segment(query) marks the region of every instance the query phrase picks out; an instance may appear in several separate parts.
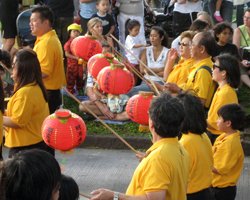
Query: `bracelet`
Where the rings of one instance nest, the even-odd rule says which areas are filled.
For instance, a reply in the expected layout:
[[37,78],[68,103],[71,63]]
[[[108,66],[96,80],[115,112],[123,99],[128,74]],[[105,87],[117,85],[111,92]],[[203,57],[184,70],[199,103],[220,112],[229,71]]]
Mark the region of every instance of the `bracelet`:
[[114,192],[114,195],[113,200],[119,200],[119,192]]

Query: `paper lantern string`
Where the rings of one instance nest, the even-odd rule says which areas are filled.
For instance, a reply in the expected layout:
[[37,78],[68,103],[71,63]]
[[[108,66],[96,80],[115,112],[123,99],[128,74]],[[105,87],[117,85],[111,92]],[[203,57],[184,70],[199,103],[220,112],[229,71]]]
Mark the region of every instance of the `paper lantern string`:
[[130,149],[135,153],[137,154],[139,152],[137,151],[124,139],[109,126],[101,119],[90,109],[86,106],[72,94],[64,87],[63,89],[68,95],[69,96],[79,104],[83,106],[88,112],[101,122],[106,128],[110,130],[113,135],[114,135],[123,143]]

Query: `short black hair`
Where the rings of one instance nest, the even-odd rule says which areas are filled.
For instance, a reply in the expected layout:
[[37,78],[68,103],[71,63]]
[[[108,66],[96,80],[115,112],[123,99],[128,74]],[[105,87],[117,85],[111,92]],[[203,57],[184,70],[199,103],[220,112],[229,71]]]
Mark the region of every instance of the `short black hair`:
[[226,78],[227,82],[230,86],[234,88],[238,88],[240,84],[240,64],[238,60],[235,56],[231,55],[232,54],[224,53],[226,54],[221,54],[214,59],[219,61],[219,69],[220,71],[225,70],[226,72]]
[[180,134],[182,122],[184,120],[185,114],[183,105],[181,103],[178,98],[174,97],[167,93],[163,93],[158,97],[152,100],[149,110],[149,114],[150,118],[151,119],[156,133],[163,138],[171,138],[176,137]]
[[[10,69],[11,67],[11,57],[9,52],[4,50],[1,50],[0,48],[0,60],[4,65],[5,63],[6,67]],[[2,69],[3,67],[0,65],[0,66]]]
[[45,151],[36,149],[26,150],[20,152],[16,154],[11,158],[4,161],[0,163],[0,197],[6,197],[2,199],[12,200],[16,199],[35,200],[46,200],[51,199],[53,192],[59,190],[61,175],[60,167],[56,159],[52,155]]
[[214,31],[214,37],[217,42],[219,38],[216,36],[221,33],[226,29],[229,29],[230,33],[233,34],[233,29],[229,23],[225,22],[221,22],[221,23],[216,24],[213,29]]
[[245,113],[241,107],[240,105],[236,104],[228,104],[223,106],[217,111],[218,116],[222,117],[224,121],[231,121],[231,126],[233,130],[238,130],[243,131],[244,129]]
[[38,13],[40,14],[40,18],[42,21],[47,20],[50,22],[51,28],[54,24],[54,14],[51,8],[45,5],[41,5],[43,6],[38,6],[32,9],[32,13]]
[[197,33],[201,35],[200,42],[199,40],[199,45],[203,45],[204,46],[206,51],[209,55],[213,57],[218,55],[217,46],[215,39],[212,34],[208,31],[204,31],[204,32]]
[[201,32],[205,30],[209,27],[209,24],[206,22],[202,20],[198,19],[196,19],[196,21],[195,19],[189,28],[190,31],[199,32]]
[[139,21],[134,19],[131,19],[127,21],[127,25],[126,26],[128,30],[131,30],[135,27],[139,26],[140,28],[141,25]]
[[77,184],[73,178],[69,176],[62,174],[60,187],[59,198],[58,200],[75,200],[79,199],[79,188]]
[[200,135],[204,133],[206,130],[207,126],[205,114],[204,107],[201,102],[199,98],[186,92],[178,95],[177,98],[179,98],[182,103],[184,107],[185,113],[185,118],[182,124],[182,128],[181,132],[186,134],[190,132],[196,134]]

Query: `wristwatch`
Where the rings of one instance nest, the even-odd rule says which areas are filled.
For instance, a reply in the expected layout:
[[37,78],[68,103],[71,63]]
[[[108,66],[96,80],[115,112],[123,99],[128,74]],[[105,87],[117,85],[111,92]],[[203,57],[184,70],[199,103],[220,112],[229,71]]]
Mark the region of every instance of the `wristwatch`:
[[114,195],[113,200],[119,200],[119,193],[118,192],[114,192]]

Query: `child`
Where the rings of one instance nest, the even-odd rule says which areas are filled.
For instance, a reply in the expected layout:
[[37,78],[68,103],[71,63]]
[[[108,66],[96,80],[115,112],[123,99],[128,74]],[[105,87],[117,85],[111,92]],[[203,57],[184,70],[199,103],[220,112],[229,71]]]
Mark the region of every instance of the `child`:
[[222,17],[221,16],[220,11],[222,3],[223,0],[217,0],[216,2],[215,9],[214,18],[215,18],[217,22],[221,22],[224,21]]
[[243,129],[244,120],[245,116],[244,112],[238,104],[227,104],[219,109],[218,113],[219,117],[217,121],[217,125],[220,130],[225,132],[217,138],[213,147],[213,153],[214,165],[212,171],[213,172],[212,189],[211,190],[215,200],[234,200],[236,195],[236,185],[242,171],[244,159],[244,155],[242,147],[240,140],[240,133],[239,131]]
[[62,174],[61,179],[61,181],[59,193],[59,199],[57,200],[78,200],[79,198],[79,188],[77,184],[73,178],[69,176]]
[[79,58],[73,55],[70,48],[71,42],[72,42],[74,38],[78,37],[82,31],[81,26],[75,23],[74,23],[69,26],[68,27],[67,29],[69,33],[69,39],[65,44],[64,46],[65,54],[67,58],[67,73],[66,71],[67,87],[68,91],[69,91],[73,94],[76,92],[74,88],[75,84],[79,94],[83,93],[83,74],[86,70],[86,68],[81,64],[82,60]]
[[[127,35],[125,43],[126,50],[126,57],[131,65],[139,71],[139,64],[138,60],[143,49],[142,48],[142,47],[146,47],[146,41],[143,41],[140,36],[139,38],[140,25],[139,21],[135,20],[129,20],[127,23],[127,28],[129,32],[129,35]],[[140,77],[135,76],[136,85],[138,85],[138,78]],[[133,55],[130,54],[132,53]]]
[[97,0],[96,5],[96,9],[97,7],[98,12],[91,17],[97,17],[102,20],[103,31],[102,35],[107,37],[114,32],[115,28],[115,23],[113,17],[108,13],[110,6],[109,0]]

